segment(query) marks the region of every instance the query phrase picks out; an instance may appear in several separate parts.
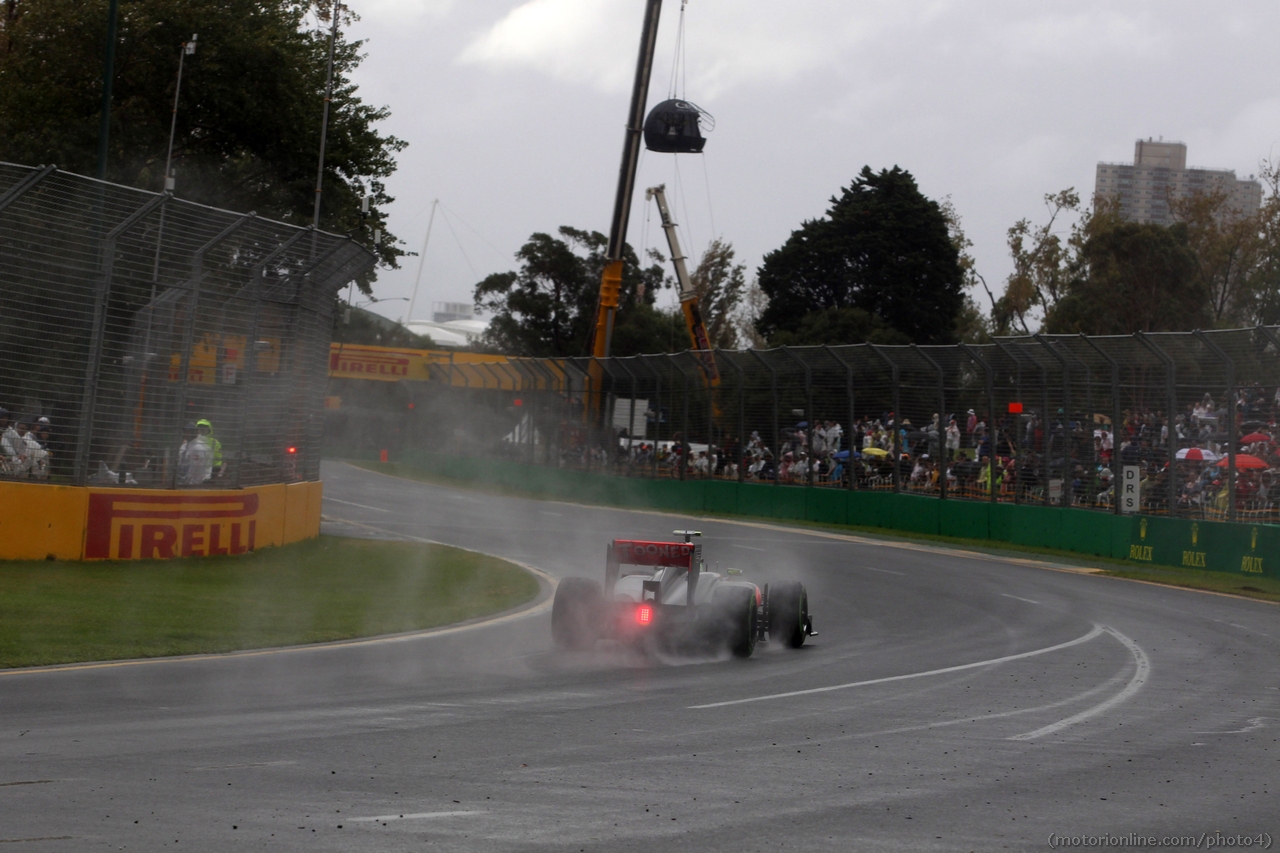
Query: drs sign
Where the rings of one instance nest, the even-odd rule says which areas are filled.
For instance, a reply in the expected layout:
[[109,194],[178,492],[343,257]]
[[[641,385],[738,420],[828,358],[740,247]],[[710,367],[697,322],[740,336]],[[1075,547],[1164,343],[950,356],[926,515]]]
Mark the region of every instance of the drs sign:
[[1140,511],[1140,466],[1125,465],[1122,469],[1122,476],[1120,502],[1121,513],[1136,513]]

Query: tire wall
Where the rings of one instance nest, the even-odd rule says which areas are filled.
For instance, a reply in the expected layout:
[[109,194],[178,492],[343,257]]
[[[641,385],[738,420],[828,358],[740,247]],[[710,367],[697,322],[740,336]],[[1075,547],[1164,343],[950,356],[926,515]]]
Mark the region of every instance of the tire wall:
[[697,513],[705,512],[784,520],[802,520],[1016,544],[1113,558],[1140,565],[1182,567],[1252,576],[1280,577],[1280,526],[1115,514],[1082,509],[1006,504],[887,493],[716,481],[635,479],[480,458],[465,458],[411,451],[398,460],[425,472],[464,481],[502,486],[543,497],[585,503]]

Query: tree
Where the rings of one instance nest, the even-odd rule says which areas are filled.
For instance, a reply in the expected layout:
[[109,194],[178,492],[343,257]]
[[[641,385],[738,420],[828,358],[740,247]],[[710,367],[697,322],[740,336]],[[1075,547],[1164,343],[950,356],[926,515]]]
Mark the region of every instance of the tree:
[[1093,216],[1082,234],[1079,259],[1086,271],[1072,281],[1065,295],[1054,304],[1045,318],[1045,331],[1056,334],[1084,333],[1098,335],[1132,334],[1136,332],[1187,331],[1210,325],[1208,289],[1198,274],[1195,253],[1189,243],[1186,224],[1167,227],[1122,221],[1111,215]]
[[[198,51],[185,60],[174,150],[178,197],[302,225],[311,223],[328,51],[328,17],[333,5],[315,0],[120,0],[107,178],[111,181],[161,191],[180,46],[198,32]],[[29,164],[52,163],[72,172],[93,175],[96,167],[107,0],[4,0],[0,12],[0,160]],[[334,59],[334,84],[322,198],[321,228],[337,232],[386,229],[382,209],[392,201],[382,183],[395,169],[394,154],[406,146],[402,140],[379,134],[375,127],[390,111],[362,103],[350,78],[362,59],[362,42],[346,42],[340,26]],[[378,250],[382,261],[393,266],[404,252],[389,234]],[[362,223],[359,199],[371,195],[371,216]],[[308,23],[313,9],[320,21]],[[360,285],[367,292],[372,275]]]
[[1007,238],[1015,269],[1008,277],[1002,302],[992,307],[998,325],[1007,334],[1007,327],[1016,324],[1024,334],[1030,334],[1028,319],[1031,314],[1038,311],[1043,316],[1049,314],[1069,290],[1076,266],[1073,254],[1074,239],[1063,240],[1054,228],[1063,213],[1080,211],[1080,199],[1073,187],[1043,197],[1050,214],[1044,225],[1035,226],[1027,219],[1022,219],[1009,229]]
[[[940,205],[922,195],[910,173],[896,167],[875,173],[867,166],[830,206],[825,217],[803,223],[780,248],[766,255],[757,278],[769,301],[756,326],[773,344],[779,333],[809,334],[818,329],[840,334],[858,332],[864,327],[845,321],[857,315],[828,315],[830,322],[816,318],[806,323],[807,315],[855,308],[912,342],[925,344],[954,342],[956,319],[963,302],[964,275]],[[850,339],[828,339],[819,342],[833,344],[858,342]]]
[[690,278],[695,291],[711,345],[724,349],[736,348],[738,337],[733,318],[746,289],[745,278],[745,265],[733,263],[735,253],[732,245],[717,238],[708,247]]
[[[494,314],[485,337],[485,345],[510,355],[545,357],[582,356],[586,350],[595,321],[600,278],[605,262],[607,239],[603,234],[561,226],[558,238],[545,233],[535,233],[515,255],[522,265],[519,271],[492,274],[475,286],[474,297],[478,309]],[[653,307],[655,293],[665,285],[662,269],[656,264],[642,270],[632,247],[625,247],[623,277],[612,342],[612,355],[624,355],[668,351],[669,325]],[[679,349],[686,349],[686,339],[681,337]]]
[[1259,216],[1246,216],[1229,207],[1229,199],[1224,190],[1216,189],[1168,201],[1177,220],[1185,225],[1189,244],[1194,254],[1196,276],[1208,296],[1208,309],[1212,325],[1218,327],[1239,325],[1247,320],[1251,274],[1258,265],[1261,247]]

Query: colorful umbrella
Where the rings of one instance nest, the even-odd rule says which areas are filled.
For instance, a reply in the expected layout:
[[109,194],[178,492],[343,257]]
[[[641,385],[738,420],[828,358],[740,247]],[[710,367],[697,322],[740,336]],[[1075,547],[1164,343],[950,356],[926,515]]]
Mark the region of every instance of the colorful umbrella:
[[1266,442],[1271,441],[1271,436],[1260,432],[1255,432],[1244,436],[1240,439],[1240,443],[1247,444],[1258,442]]
[[1178,450],[1176,456],[1180,460],[1203,461],[1217,461],[1220,457],[1211,451],[1200,448],[1193,447]]
[[[1236,470],[1255,469],[1268,469],[1270,466],[1261,459],[1255,456],[1247,454],[1238,454],[1234,457]],[[1229,462],[1228,458],[1224,458],[1218,462],[1218,467],[1227,467]]]

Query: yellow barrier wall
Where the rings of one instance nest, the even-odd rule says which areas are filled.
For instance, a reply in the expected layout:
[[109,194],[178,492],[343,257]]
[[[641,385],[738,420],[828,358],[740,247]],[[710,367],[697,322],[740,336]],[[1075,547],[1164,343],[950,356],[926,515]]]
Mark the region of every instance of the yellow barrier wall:
[[159,490],[84,488],[25,483],[0,482],[0,559],[74,559],[97,560],[157,559],[186,556],[233,555],[319,536],[322,484],[318,482],[272,485],[235,490]]
[[80,559],[82,551],[89,490],[81,488],[0,481],[0,559],[44,559],[51,555],[57,559]]

